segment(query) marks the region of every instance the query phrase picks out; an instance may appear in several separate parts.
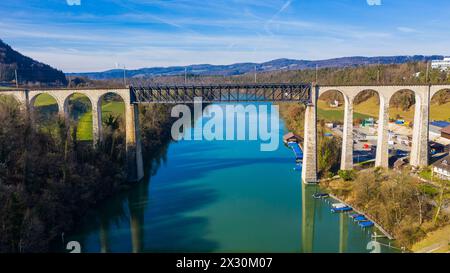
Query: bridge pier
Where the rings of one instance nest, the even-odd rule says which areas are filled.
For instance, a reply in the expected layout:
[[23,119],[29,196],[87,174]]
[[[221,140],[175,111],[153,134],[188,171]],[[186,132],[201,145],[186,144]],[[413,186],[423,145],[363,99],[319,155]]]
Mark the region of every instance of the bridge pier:
[[93,102],[92,103],[92,118],[93,126],[92,124],[93,130],[93,142],[94,146],[98,144],[99,141],[101,141],[102,135],[102,121],[101,102],[101,98],[97,103]]
[[377,147],[376,152],[375,167],[389,168],[389,147],[388,143],[389,137],[389,129],[388,125],[389,119],[389,101],[380,95],[379,94],[380,101],[380,105],[378,125]]
[[428,141],[429,139],[429,102],[430,86],[422,87],[421,92],[416,93],[416,98],[415,111],[413,133],[413,140],[411,152],[410,162],[411,166],[419,168],[428,166],[429,159],[429,155],[428,151],[429,145]]
[[139,120],[139,109],[137,104],[132,104],[128,102],[125,102],[125,111],[126,133],[126,145],[127,163],[128,181],[132,182],[141,180],[144,176],[141,141],[140,137]]
[[343,135],[342,144],[341,165],[340,170],[353,170],[353,98],[348,98],[350,99],[345,99],[344,114]]
[[305,184],[317,182],[317,107],[318,91],[319,87],[314,84],[311,88],[311,101],[306,107],[305,114],[304,133],[303,154],[302,179]]

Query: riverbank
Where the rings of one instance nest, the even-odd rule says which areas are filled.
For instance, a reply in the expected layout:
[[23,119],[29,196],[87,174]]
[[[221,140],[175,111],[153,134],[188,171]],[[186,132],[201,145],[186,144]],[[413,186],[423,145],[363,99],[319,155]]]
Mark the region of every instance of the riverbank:
[[[344,202],[359,209],[369,216],[396,239],[396,244],[400,247],[404,247],[411,250],[417,249],[427,244],[426,241],[419,246],[412,247],[443,227],[449,224],[448,216],[442,213],[436,216],[436,209],[431,198],[428,194],[427,190],[419,180],[411,176],[407,173],[398,173],[393,171],[378,169],[371,169],[357,173],[352,181],[345,181],[341,179],[333,180],[325,180],[319,185],[323,190],[336,196]],[[439,235],[436,239],[431,241],[439,240]],[[437,218],[437,222],[433,221]],[[441,240],[441,243],[446,243]]]

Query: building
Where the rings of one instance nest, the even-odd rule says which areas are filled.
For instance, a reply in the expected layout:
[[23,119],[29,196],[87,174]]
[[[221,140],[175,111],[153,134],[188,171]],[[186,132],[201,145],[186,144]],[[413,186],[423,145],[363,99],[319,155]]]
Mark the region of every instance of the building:
[[438,161],[434,164],[433,163],[433,167],[432,171],[433,177],[437,177],[444,180],[450,180],[450,155],[449,155],[444,158]]
[[444,138],[449,139],[450,141],[450,125],[446,127],[441,129],[441,137]]
[[340,106],[340,104],[338,100],[334,100],[334,102],[330,103],[330,107],[332,108],[336,108]]
[[[442,130],[450,126],[450,123],[445,121],[434,121],[429,123],[429,138],[432,140],[434,140],[442,136]],[[450,139],[450,135],[448,135],[447,138]]]
[[283,142],[285,143],[294,142],[301,143],[303,142],[303,138],[294,134],[295,133],[290,132],[288,133],[287,134],[283,136]]
[[402,169],[409,164],[409,161],[407,157],[402,157],[404,158],[401,158],[395,161],[394,165],[394,169],[400,170]]
[[435,69],[440,69],[442,71],[449,71],[450,69],[450,57],[447,57],[442,60],[432,60],[431,65],[432,68]]

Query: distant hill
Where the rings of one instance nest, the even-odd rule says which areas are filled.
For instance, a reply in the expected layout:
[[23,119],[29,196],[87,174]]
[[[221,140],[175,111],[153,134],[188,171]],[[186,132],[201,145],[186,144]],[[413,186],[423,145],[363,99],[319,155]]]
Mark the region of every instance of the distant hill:
[[1,40],[0,41],[0,84],[7,85],[15,84],[15,70],[17,70],[19,85],[33,85],[56,86],[67,85],[67,81],[64,73],[46,64],[34,60],[21,54],[13,49]]
[[[443,56],[436,55],[432,56],[414,55],[416,56],[399,56],[377,57],[347,57],[314,61],[308,60],[278,59],[262,63],[240,63],[228,65],[216,65],[204,64],[184,66],[160,67],[145,68],[134,70],[126,70],[127,77],[133,77],[137,78],[141,77],[170,76],[180,75],[184,74],[186,69],[188,74],[193,75],[208,75],[212,76],[216,75],[225,76],[240,75],[248,73],[252,73],[255,69],[259,72],[264,72],[284,70],[300,70],[320,68],[333,68],[354,67],[375,64],[401,64],[411,62],[420,62],[429,61],[435,59],[443,59]],[[97,80],[106,79],[114,79],[123,77],[123,70],[119,69],[115,69],[102,72],[74,73],[67,74],[73,76],[82,76]]]

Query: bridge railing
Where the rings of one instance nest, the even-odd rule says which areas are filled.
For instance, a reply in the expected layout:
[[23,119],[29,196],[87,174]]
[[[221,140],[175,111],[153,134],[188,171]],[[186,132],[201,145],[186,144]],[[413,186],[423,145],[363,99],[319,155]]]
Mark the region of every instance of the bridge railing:
[[141,87],[130,87],[131,103],[137,104],[140,103],[193,103],[195,98],[201,97],[205,103],[222,102],[300,102],[306,104],[310,102],[311,94],[311,84],[231,84],[229,85],[160,85]]

